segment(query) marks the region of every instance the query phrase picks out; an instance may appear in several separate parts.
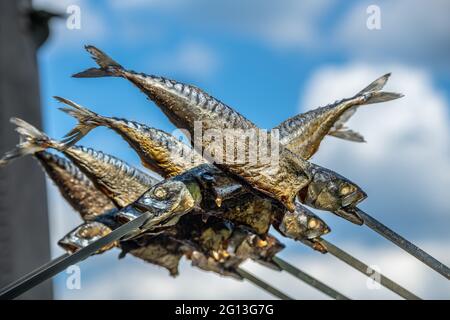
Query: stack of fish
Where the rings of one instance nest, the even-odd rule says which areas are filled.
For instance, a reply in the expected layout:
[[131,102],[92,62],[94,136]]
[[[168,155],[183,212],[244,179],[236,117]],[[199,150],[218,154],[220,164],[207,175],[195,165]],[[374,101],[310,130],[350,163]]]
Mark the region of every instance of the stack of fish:
[[[20,136],[20,143],[0,160],[0,167],[23,155],[33,155],[70,205],[79,213],[84,222],[59,241],[59,245],[69,252],[75,252],[109,233],[121,225],[144,213],[148,215],[147,223],[123,239],[103,248],[98,254],[118,246],[122,251],[119,257],[129,254],[167,269],[173,277],[178,274],[178,265],[182,256],[192,261],[193,266],[223,275],[240,278],[237,268],[244,260],[251,259],[268,267],[279,268],[272,260],[285,246],[269,232],[271,226],[283,236],[299,241],[322,253],[328,250],[317,239],[331,231],[327,224],[303,205],[331,212],[356,224],[363,224],[356,205],[366,198],[366,194],[354,183],[334,172],[309,161],[326,135],[356,142],[365,141],[361,135],[345,127],[345,123],[361,105],[388,101],[399,98],[400,94],[381,91],[388,79],[389,74],[376,80],[354,96],[288,119],[275,128],[279,134],[278,161],[276,171],[270,164],[243,162],[237,161],[237,151],[230,161],[218,162],[213,157],[215,145],[213,141],[202,140],[200,146],[193,141],[190,147],[164,131],[124,119],[102,116],[65,98],[55,97],[66,106],[60,109],[77,119],[79,124],[60,141],[54,140],[21,119],[12,119]],[[193,138],[196,134],[195,127],[199,122],[204,130],[260,130],[251,122],[233,109],[196,87],[163,78],[127,70],[94,46],[85,47],[99,66],[74,75],[77,79],[109,76],[125,78],[136,86],[166,114],[176,127],[186,130]],[[100,126],[104,126],[119,134],[139,156],[144,166],[166,179],[161,181],[113,156],[75,144],[93,129]],[[56,149],[63,157],[46,150]]]

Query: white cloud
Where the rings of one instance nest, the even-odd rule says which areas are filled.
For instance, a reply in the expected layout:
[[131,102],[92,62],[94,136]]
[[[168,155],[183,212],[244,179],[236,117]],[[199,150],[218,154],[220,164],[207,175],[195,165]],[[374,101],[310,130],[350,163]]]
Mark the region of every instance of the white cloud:
[[384,90],[404,93],[406,97],[387,103],[362,106],[349,122],[347,126],[365,135],[367,144],[354,144],[330,137],[326,138],[317,155],[313,160],[350,178],[368,191],[369,197],[364,203],[379,212],[386,219],[402,219],[403,223],[420,234],[443,234],[433,228],[440,227],[442,232],[450,222],[450,199],[447,194],[450,187],[450,128],[447,102],[442,93],[435,89],[430,75],[425,71],[398,65],[380,68],[372,65],[358,64],[337,67],[331,66],[321,68],[314,74],[305,90],[301,105],[303,110],[326,104],[340,98],[351,96],[385,72],[392,71],[392,76]]

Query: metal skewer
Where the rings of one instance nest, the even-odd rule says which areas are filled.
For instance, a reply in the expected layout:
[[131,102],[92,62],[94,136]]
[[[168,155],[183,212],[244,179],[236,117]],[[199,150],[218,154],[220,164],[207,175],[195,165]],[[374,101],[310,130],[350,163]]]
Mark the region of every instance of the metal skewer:
[[300,270],[292,265],[286,261],[278,257],[274,257],[272,260],[281,268],[290,274],[311,286],[317,289],[328,296],[334,299],[339,300],[350,300],[350,299],[337,291],[318,280],[306,273]]
[[446,278],[450,280],[450,268],[445,265],[418,247],[395,232],[377,220],[361,210],[356,207],[356,211],[361,217],[364,221],[364,224],[396,245],[416,258]]
[[53,260],[28,274],[20,279],[1,289],[0,294],[0,300],[13,299],[46,280],[51,278],[71,265],[75,264],[89,257],[103,247],[123,237],[144,224],[148,218],[146,214],[142,214],[142,215],[112,231],[112,232],[82,249],[70,255],[66,254],[59,257]]
[[[331,243],[323,239],[320,239],[319,242],[326,247],[329,253],[352,267],[367,276],[371,276],[366,273],[370,270],[369,266],[337,247]],[[419,297],[409,291],[387,277],[379,273],[379,281],[376,279],[373,280],[378,282],[385,287],[391,291],[408,300],[421,300]]]
[[288,296],[277,289],[273,287],[267,283],[256,277],[247,271],[241,268],[237,269],[238,274],[242,276],[245,279],[266,291],[277,297],[282,300],[294,300],[294,299]]

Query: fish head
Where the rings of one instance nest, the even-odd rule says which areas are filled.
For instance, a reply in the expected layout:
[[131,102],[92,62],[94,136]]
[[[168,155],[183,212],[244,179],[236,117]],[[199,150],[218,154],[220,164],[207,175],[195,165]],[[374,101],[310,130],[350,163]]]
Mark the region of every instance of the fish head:
[[297,203],[296,206],[296,210],[293,212],[286,212],[284,215],[279,227],[280,231],[287,236],[291,238],[296,240],[307,239],[312,239],[317,238],[321,236],[330,232],[331,230],[328,225],[324,221],[309,210],[303,206]]
[[299,193],[299,198],[301,202],[311,206],[311,207],[332,212],[354,223],[361,224],[361,219],[352,212],[346,208],[353,208],[367,197],[367,195],[361,188],[351,181],[344,177],[328,169],[317,166],[312,177],[311,181],[307,187],[307,190]]
[[169,179],[156,184],[139,199],[136,204],[141,210],[145,210],[148,214],[148,218],[143,228],[147,230],[151,230],[155,228],[174,225],[179,219],[183,215],[198,206],[198,205],[201,200],[201,195],[199,187],[196,183],[186,183],[173,179]]
[[[110,233],[112,230],[108,227],[101,223],[93,221],[95,222],[87,222],[82,224],[70,232],[60,240],[58,241],[58,245],[68,252],[73,253],[87,246]],[[97,253],[101,253],[110,249],[114,247],[116,244],[115,242],[100,249]]]
[[267,260],[271,260],[274,256],[285,248],[285,245],[282,243],[275,237],[271,235],[267,235],[264,239],[256,235],[251,235],[249,240],[252,244],[254,251],[259,259]]

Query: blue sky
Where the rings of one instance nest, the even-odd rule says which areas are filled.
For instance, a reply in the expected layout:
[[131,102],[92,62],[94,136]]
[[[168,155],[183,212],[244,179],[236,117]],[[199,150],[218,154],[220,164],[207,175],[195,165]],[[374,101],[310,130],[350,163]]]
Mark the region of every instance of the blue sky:
[[[72,79],[69,75],[94,65],[83,47],[84,43],[96,45],[125,66],[137,71],[160,75],[196,85],[238,110],[263,128],[270,128],[295,114],[354,94],[380,75],[393,71],[387,89],[404,93],[406,98],[391,103],[361,108],[348,124],[365,136],[368,144],[354,144],[327,137],[313,161],[336,171],[358,183],[370,195],[361,207],[449,264],[450,188],[450,89],[449,62],[450,50],[448,1],[297,1],[291,0],[274,2],[250,0],[240,2],[199,0],[61,1],[37,0],[36,5],[63,12],[73,3],[81,8],[81,30],[69,30],[63,21],[52,22],[54,33],[39,53],[43,113],[45,129],[52,137],[59,138],[73,126],[74,121],[56,109],[58,105],[51,97],[55,94],[71,99],[102,114],[129,118],[170,132],[175,130],[157,107],[135,88],[122,79]],[[269,297],[250,286],[195,270],[185,264],[179,279],[172,280],[163,271],[131,258],[117,261],[115,252],[83,262],[82,267],[86,289],[75,292],[64,288],[64,274],[55,281],[59,298],[111,298],[184,298],[183,288],[202,281],[228,287],[231,291],[221,290],[195,293],[194,298]],[[371,264],[379,265],[382,271],[425,297],[450,298],[450,287],[437,276],[367,229],[353,226],[326,213],[320,213],[334,229],[328,238]],[[359,276],[332,258],[319,256],[283,238],[288,246],[283,255],[353,297],[396,298],[385,290],[368,290],[363,276]],[[81,143],[116,155],[138,166],[139,160],[121,139],[105,129],[96,129]],[[127,287],[133,280],[118,281],[114,287],[109,284],[106,270],[100,277],[99,268],[108,269],[112,276],[134,269],[133,274],[149,276],[167,290],[160,294],[146,292],[145,288],[131,294]],[[70,211],[50,186],[51,223],[54,242],[78,222],[76,215],[69,212],[64,219],[57,211]],[[249,268],[284,285],[298,298],[322,298],[318,293],[292,284],[289,280],[250,264]],[[381,11],[381,30],[369,30],[366,26],[367,6],[377,4]]]

